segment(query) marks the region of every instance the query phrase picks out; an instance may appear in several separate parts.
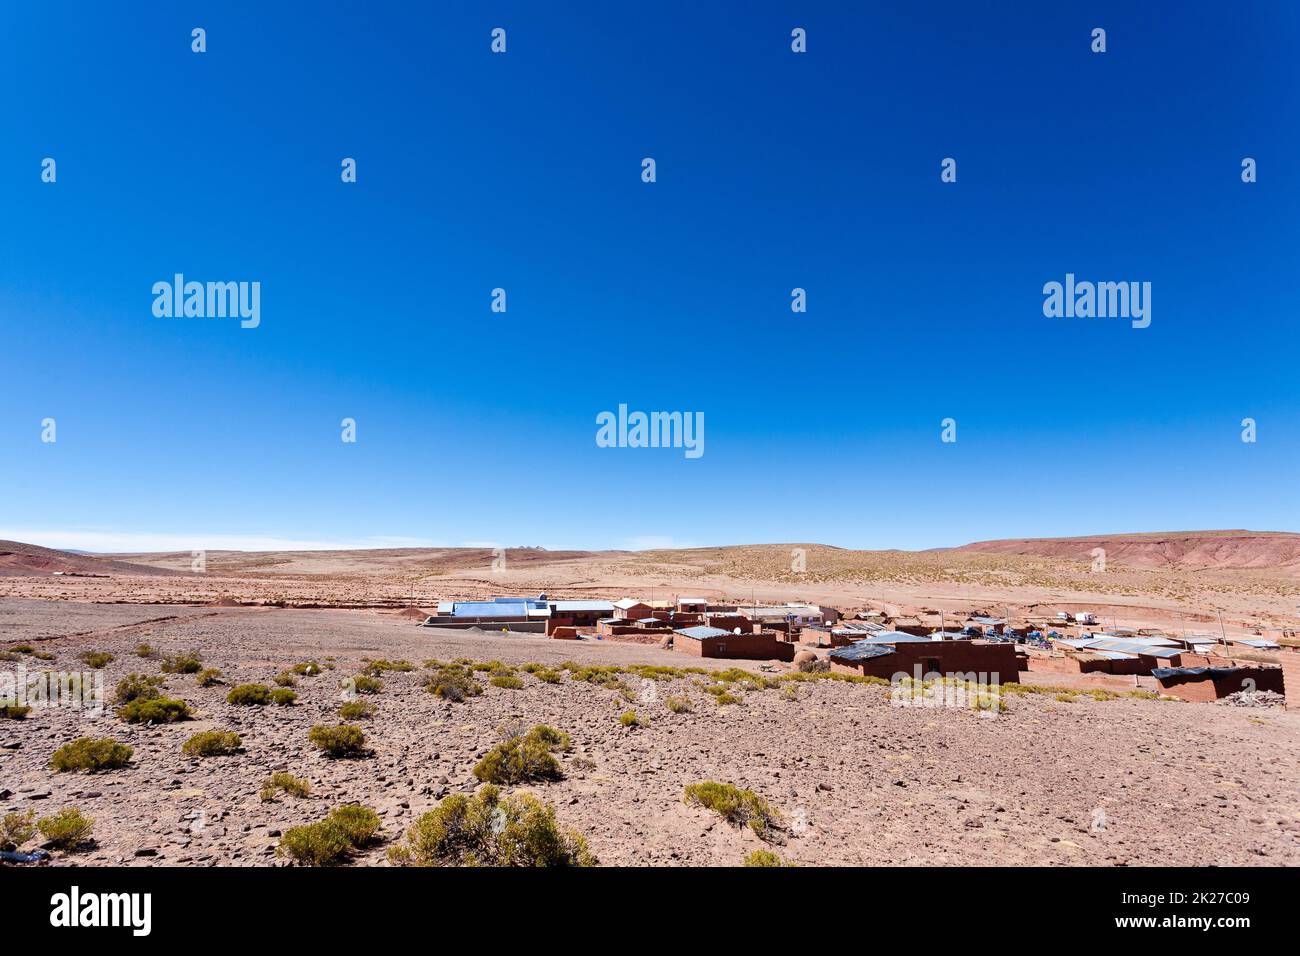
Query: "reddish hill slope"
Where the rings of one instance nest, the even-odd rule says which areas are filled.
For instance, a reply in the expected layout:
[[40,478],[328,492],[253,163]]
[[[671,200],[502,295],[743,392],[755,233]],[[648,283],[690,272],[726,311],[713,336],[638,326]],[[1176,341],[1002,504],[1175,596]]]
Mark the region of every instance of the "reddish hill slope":
[[68,574],[120,576],[156,576],[173,575],[179,572],[149,567],[91,555],[68,552],[17,542],[0,540],[0,575],[11,576],[45,576],[60,572]]
[[1100,547],[1105,550],[1107,563],[1147,568],[1282,570],[1292,574],[1300,574],[1300,534],[1284,532],[1230,531],[1179,532],[1086,536],[1067,538],[1013,539],[975,542],[953,549],[957,551],[1014,554],[1067,560],[1090,561],[1092,549]]

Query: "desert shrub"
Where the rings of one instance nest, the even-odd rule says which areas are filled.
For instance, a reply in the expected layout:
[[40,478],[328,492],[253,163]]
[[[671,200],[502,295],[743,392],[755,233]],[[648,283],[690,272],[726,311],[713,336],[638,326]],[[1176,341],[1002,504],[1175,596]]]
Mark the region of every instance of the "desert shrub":
[[242,748],[242,741],[240,735],[234,732],[213,730],[199,733],[190,737],[182,746],[182,753],[187,756],[196,757],[223,756],[235,754]]
[[57,772],[78,771],[97,771],[121,768],[126,765],[133,753],[133,748],[116,742],[109,738],[96,739],[83,737],[61,747],[53,754],[50,763],[51,769]]
[[489,681],[490,686],[509,689],[520,689],[524,687],[524,681],[515,674],[503,674],[494,675]]
[[487,662],[477,662],[471,664],[471,670],[478,672],[503,673],[512,673],[514,669],[498,660],[494,660]]
[[286,831],[277,852],[290,857],[299,865],[316,866],[328,866],[342,864],[357,850],[372,842],[380,827],[380,818],[373,810],[359,805],[346,805],[338,808],[322,821]]
[[371,718],[374,714],[373,706],[369,702],[357,700],[345,702],[339,706],[338,713],[343,720],[354,720]]
[[222,683],[222,672],[214,668],[209,668],[202,671],[197,675],[196,682],[199,687],[208,687],[220,684]]
[[271,699],[271,689],[262,684],[250,683],[237,686],[227,694],[227,703],[239,706],[263,706],[269,703]]
[[356,804],[348,804],[338,808],[331,813],[329,819],[342,828],[347,835],[350,843],[357,848],[370,843],[380,828],[381,822],[377,813],[372,809]]
[[135,654],[139,657],[147,659],[152,659],[158,657],[158,652],[152,646],[147,643],[141,643],[135,647]]
[[1072,703],[1077,702],[1077,698],[1075,694],[1067,692],[1065,693],[1059,693],[1055,695],[1055,699],[1060,702],[1067,702]]
[[126,704],[138,699],[152,699],[160,696],[160,688],[164,682],[162,676],[138,674],[133,673],[120,680],[116,689],[116,701],[120,704]]
[[352,689],[356,694],[369,695],[378,694],[382,689],[383,685],[382,681],[365,673],[361,673],[352,679]]
[[378,677],[387,671],[402,672],[409,672],[415,669],[414,665],[408,661],[404,660],[392,661],[381,659],[368,662],[367,666],[363,668],[362,673],[373,677]]
[[739,696],[731,694],[725,685],[717,684],[719,685],[708,685],[704,689],[713,696],[719,706],[743,703],[743,698]]
[[277,688],[271,692],[271,699],[274,704],[278,706],[293,706],[298,698],[296,692],[288,688],[281,688]]
[[36,834],[35,812],[30,810],[25,813],[13,812],[5,814],[0,820],[0,851],[12,851],[32,838]]
[[483,689],[464,668],[458,665],[448,665],[426,679],[425,689],[439,698],[454,702],[461,702],[470,697],[478,696],[483,693]]
[[782,698],[786,700],[793,701],[798,700],[798,683],[785,683],[782,688],[781,693]]
[[0,703],[0,719],[24,719],[30,712],[32,707],[13,703]]
[[311,743],[331,758],[346,758],[363,756],[366,752],[364,731],[353,725],[342,724],[333,726],[325,725],[312,726],[308,736]]
[[41,650],[34,650],[31,654],[32,657],[39,660],[48,661],[52,661],[56,659],[56,655],[54,653]]
[[202,668],[202,661],[197,655],[191,654],[170,656],[164,659],[159,668],[165,673],[188,674],[198,673]]
[[594,866],[597,862],[580,833],[557,824],[553,807],[530,794],[520,792],[502,801],[498,788],[489,784],[476,795],[454,794],[445,798],[431,811],[420,816],[408,830],[406,844],[390,850],[389,859],[397,865],[435,866]]
[[305,797],[310,795],[310,783],[305,779],[296,777],[287,772],[281,771],[272,774],[263,784],[259,794],[260,798],[263,802],[273,802],[280,792],[295,797]]
[[1035,694],[1055,694],[1059,688],[1042,685],[1025,684],[1016,682],[1006,682],[999,685],[1000,693],[1005,695],[1010,694],[1022,695]]
[[792,867],[796,864],[783,860],[777,853],[767,850],[759,849],[751,852],[744,858],[743,867]]
[[688,713],[692,711],[692,706],[689,698],[682,695],[675,695],[667,698],[665,703],[670,712],[675,713]]
[[711,781],[706,781],[685,787],[684,798],[685,803],[703,806],[718,813],[731,824],[738,826],[748,826],[762,839],[770,839],[781,820],[780,814],[770,806],[766,800],[750,790],[738,788],[733,785]]
[[276,675],[273,679],[274,683],[280,687],[287,688],[297,687],[298,682],[297,677],[291,672],[286,671]]
[[106,652],[87,650],[78,655],[78,659],[87,666],[93,669],[101,669],[116,658],[112,653]]
[[1151,700],[1158,700],[1162,697],[1159,693],[1152,691],[1139,689],[1126,692],[1126,696],[1138,699]]
[[551,669],[544,668],[533,672],[533,676],[544,683],[553,684],[561,683],[561,676],[558,671]]
[[139,698],[131,701],[117,710],[117,716],[128,723],[170,723],[189,719],[191,715],[190,708],[184,701],[173,698],[157,697],[159,698]]
[[568,735],[545,725],[536,725],[525,735],[515,730],[507,731],[504,740],[489,750],[474,768],[473,773],[480,780],[491,783],[516,784],[529,781],[556,780],[563,776],[561,766],[555,755],[555,750],[568,750],[571,745]]
[[11,646],[10,650],[16,653],[30,655],[34,653],[35,648],[32,644],[26,643]]
[[4,650],[0,649],[0,661],[7,662],[15,662],[21,659],[22,656],[10,650]]
[[292,673],[301,676],[312,676],[320,673],[322,669],[320,665],[314,661],[309,662],[301,662],[294,665],[288,670]]
[[94,820],[85,816],[76,808],[66,808],[56,813],[40,819],[37,823],[37,828],[48,843],[58,849],[71,851],[88,842],[92,836]]
[[627,710],[620,715],[619,720],[620,724],[625,727],[637,727],[645,725],[646,721],[638,717],[635,710]]

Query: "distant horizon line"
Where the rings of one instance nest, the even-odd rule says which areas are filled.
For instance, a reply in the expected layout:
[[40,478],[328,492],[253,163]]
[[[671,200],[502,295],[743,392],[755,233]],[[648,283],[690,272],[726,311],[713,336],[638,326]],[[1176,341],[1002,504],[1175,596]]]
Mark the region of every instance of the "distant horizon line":
[[[560,547],[545,545],[510,545],[480,540],[451,543],[401,536],[381,536],[339,541],[283,538],[265,535],[201,534],[187,535],[135,533],[44,531],[0,528],[0,540],[72,553],[121,557],[147,555],[190,554],[196,551],[256,554],[295,552],[422,551],[483,550],[606,553],[643,553],[659,551],[691,551],[749,547],[823,547],[846,551],[880,552],[891,551],[918,553],[958,549],[973,545],[1013,541],[1037,542],[1052,541],[1060,542],[1132,538],[1247,535],[1254,536],[1296,536],[1300,532],[1280,530],[1210,529],[1167,531],[1140,531],[1062,535],[1016,536],[976,539],[960,543],[919,548],[893,547],[854,547],[815,541],[755,541],[705,545],[684,541],[678,542],[666,536],[661,540],[631,538],[625,547]],[[137,547],[103,547],[110,544],[133,544]],[[138,547],[146,542],[162,546]]]

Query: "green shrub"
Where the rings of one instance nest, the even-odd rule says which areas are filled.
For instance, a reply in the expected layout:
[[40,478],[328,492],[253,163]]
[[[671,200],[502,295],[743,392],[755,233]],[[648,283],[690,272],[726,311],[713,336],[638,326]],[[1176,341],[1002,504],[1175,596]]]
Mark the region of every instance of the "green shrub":
[[391,661],[381,659],[368,662],[367,666],[363,668],[362,673],[376,678],[386,671],[403,672],[409,672],[415,669],[414,665],[407,660]]
[[48,661],[52,661],[56,659],[56,655],[54,653],[41,650],[34,650],[31,654],[32,657],[39,660]]
[[189,719],[191,715],[190,709],[184,701],[178,699],[158,697],[133,700],[117,710],[118,717],[129,723],[170,723]]
[[707,781],[686,786],[683,800],[689,804],[700,805],[715,811],[730,823],[737,826],[748,826],[762,839],[769,839],[781,820],[780,814],[771,807],[764,798],[747,789],[741,789],[729,784]]
[[0,703],[0,719],[24,719],[30,712],[32,707],[14,703],[6,704]]
[[645,725],[646,721],[638,717],[635,710],[628,710],[621,714],[619,720],[620,724],[625,727],[636,727]]
[[78,655],[78,659],[87,666],[93,669],[101,669],[116,658],[112,653],[87,650]]
[[278,706],[290,706],[294,705],[297,699],[297,695],[295,691],[287,688],[278,688],[272,691],[271,696],[272,702]]
[[243,747],[240,735],[234,732],[213,730],[199,733],[192,736],[182,745],[182,753],[187,756],[196,757],[222,756],[235,754]]
[[286,671],[274,676],[273,682],[280,687],[287,688],[297,687],[298,682],[297,678],[293,673]]
[[214,668],[209,668],[202,671],[197,675],[196,682],[199,687],[209,687],[223,683],[222,679],[222,672]]
[[16,653],[30,655],[34,653],[35,648],[32,644],[26,643],[11,646],[10,650]]
[[0,820],[0,851],[13,851],[33,837],[36,833],[35,812],[30,810],[25,813],[13,812],[5,814]]
[[366,674],[362,673],[351,679],[352,684],[351,688],[356,694],[369,695],[377,694],[382,690],[383,684],[381,680]]
[[347,805],[337,809],[322,821],[286,831],[277,852],[294,860],[300,866],[332,866],[344,863],[354,852],[372,841],[380,826],[379,816],[372,810],[358,805]]
[[529,781],[558,780],[563,776],[560,764],[554,754],[555,750],[568,750],[571,745],[568,735],[545,725],[536,725],[526,734],[521,734],[516,730],[506,732],[505,739],[488,751],[474,768],[473,773],[478,779],[492,783],[516,784]]
[[165,673],[188,674],[198,673],[202,668],[201,659],[196,655],[176,655],[165,658],[161,665],[161,670]]
[[125,766],[133,754],[133,748],[116,742],[109,738],[94,739],[87,737],[83,737],[61,747],[52,756],[50,766],[56,772],[79,771],[97,771],[115,769]]
[[271,702],[271,689],[264,685],[252,683],[237,686],[227,694],[227,703],[239,706],[263,706]]
[[37,828],[48,843],[58,849],[72,851],[90,841],[93,830],[93,819],[86,817],[76,808],[66,808],[52,815],[40,819],[37,823]]
[[720,706],[743,703],[743,698],[732,694],[727,690],[725,685],[712,685],[705,687],[706,691],[714,696],[716,703]]
[[342,724],[333,726],[323,725],[315,725],[309,732],[309,741],[331,758],[346,758],[359,757],[366,754],[364,733],[360,728],[353,725]]
[[560,683],[561,679],[561,675],[558,671],[551,669],[542,669],[532,672],[534,677],[545,683],[552,684]]
[[147,659],[152,659],[158,657],[158,652],[152,646],[147,643],[140,643],[135,649],[136,656]]
[[160,697],[160,688],[163,684],[165,679],[160,676],[139,674],[132,673],[119,681],[116,690],[116,701],[120,704],[124,704],[141,699],[151,699]]
[[781,695],[783,699],[791,701],[798,701],[798,683],[790,682],[784,684],[781,691]]
[[680,695],[675,695],[667,698],[665,703],[670,712],[675,713],[688,713],[692,711],[692,706],[688,697]]
[[329,819],[342,828],[347,835],[350,843],[355,847],[361,847],[371,842],[381,826],[380,818],[374,810],[357,804],[348,804],[335,809],[330,815]]
[[262,802],[273,802],[279,793],[284,793],[294,797],[302,798],[310,795],[310,783],[305,779],[296,777],[287,772],[281,771],[272,774],[263,784],[259,794]]
[[309,662],[304,662],[293,665],[289,670],[294,674],[301,676],[312,676],[320,673],[322,669],[320,665],[314,661]]
[[369,702],[357,700],[358,701],[349,701],[341,704],[338,710],[339,717],[344,720],[355,720],[372,718],[375,711]]
[[461,702],[470,697],[480,696],[484,689],[459,665],[447,665],[426,680],[425,689],[439,698],[454,702]]
[[331,866],[340,865],[348,859],[353,849],[344,831],[325,820],[316,823],[292,828],[284,832],[276,855],[288,856],[299,866]]
[[796,864],[785,861],[775,852],[760,849],[753,851],[744,858],[743,867],[792,867]]
[[389,859],[397,865],[437,866],[572,866],[589,867],[598,862],[588,849],[585,839],[577,831],[557,825],[553,807],[530,794],[518,793],[502,801],[498,788],[489,784],[473,796],[454,794],[445,798],[431,811],[420,816],[408,830],[406,845],[392,848]]
[[525,686],[523,680],[514,674],[497,674],[488,681],[491,686],[509,689],[521,689]]

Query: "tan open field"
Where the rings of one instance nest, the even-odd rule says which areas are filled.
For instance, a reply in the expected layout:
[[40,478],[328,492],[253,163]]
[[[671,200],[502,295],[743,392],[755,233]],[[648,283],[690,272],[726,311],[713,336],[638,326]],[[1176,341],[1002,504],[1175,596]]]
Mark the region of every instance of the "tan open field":
[[[1152,548],[1138,548],[1100,574],[1090,571],[1087,540],[1082,555],[1002,553],[1060,547],[1022,543],[933,552],[857,552],[816,545],[777,545],[637,553],[509,551],[505,571],[492,571],[492,552],[463,550],[206,554],[207,573],[189,573],[190,555],[114,555],[113,563],[1,543],[9,571],[0,577],[0,649],[11,649],[3,668],[82,670],[78,655],[91,649],[115,655],[100,673],[107,696],[127,673],[159,673],[158,659],[136,656],[141,642],[163,655],[194,653],[224,681],[204,688],[189,674],[164,674],[164,693],[190,704],[193,719],[164,725],[129,724],[113,714],[36,706],[23,720],[0,720],[0,813],[78,807],[95,819],[95,844],[52,861],[100,864],[283,865],[275,850],[283,833],[351,801],[373,807],[384,821],[378,842],[357,854],[357,863],[380,865],[414,819],[449,794],[474,791],[473,767],[507,726],[550,725],[572,736],[559,781],[529,784],[607,865],[734,865],[761,846],[799,864],[1295,865],[1300,862],[1300,712],[1133,699],[1059,701],[1053,692],[1005,697],[1005,711],[989,718],[965,708],[898,706],[887,687],[826,681],[760,689],[732,680],[727,686],[739,702],[719,705],[701,673],[651,680],[629,672],[607,687],[566,672],[550,684],[518,668],[519,689],[483,684],[483,695],[452,704],[425,691],[426,659],[561,664],[729,666],[642,645],[418,628],[401,610],[450,598],[545,591],[554,597],[695,594],[721,599],[810,600],[841,608],[882,607],[904,613],[1008,608],[1017,616],[1090,608],[1122,624],[1217,629],[1217,606],[1231,632],[1295,625],[1296,581],[1282,547],[1275,567],[1241,567],[1243,542],[1223,568],[1176,560],[1151,568]],[[337,722],[341,682],[379,658],[411,661],[414,671],[385,673],[364,728],[369,757],[329,760],[307,742],[312,725]],[[682,799],[684,786],[706,779],[752,788],[781,813],[783,824],[771,844]],[[127,767],[98,774],[52,773],[47,764],[57,747],[85,735],[112,738],[135,748]],[[287,667],[309,661],[325,665],[324,673],[299,678],[295,706],[239,707],[225,701],[232,685],[270,681]],[[243,750],[230,756],[191,760],[179,748],[190,735],[208,729],[239,732]],[[310,780],[312,796],[265,803],[257,791],[276,770]],[[739,662],[748,671],[778,678],[789,666]],[[664,703],[671,695],[689,699],[690,711],[674,714]],[[789,570],[795,547],[806,549],[806,572]],[[628,729],[618,719],[631,708],[648,723]],[[11,652],[25,642],[52,659]]]

